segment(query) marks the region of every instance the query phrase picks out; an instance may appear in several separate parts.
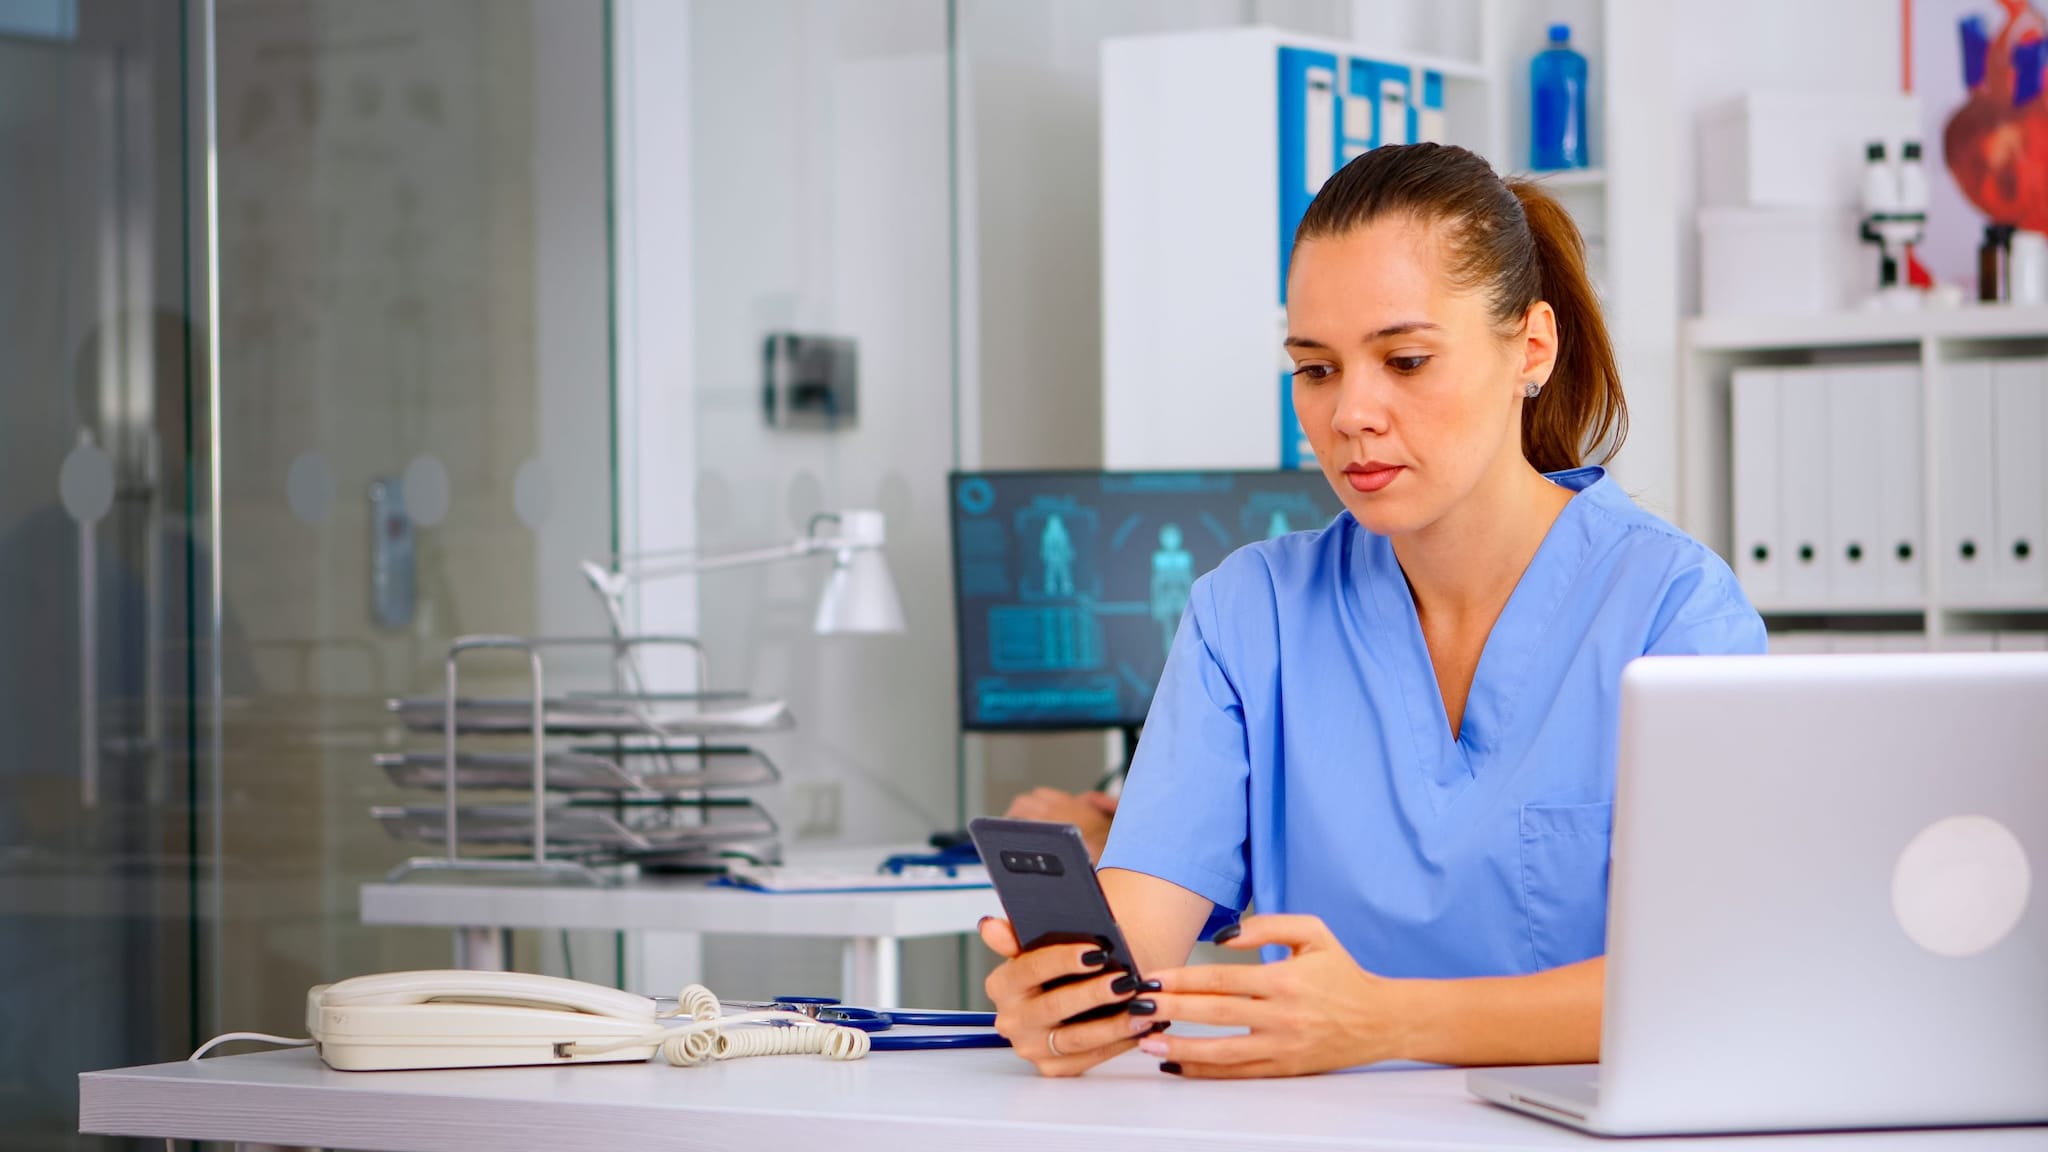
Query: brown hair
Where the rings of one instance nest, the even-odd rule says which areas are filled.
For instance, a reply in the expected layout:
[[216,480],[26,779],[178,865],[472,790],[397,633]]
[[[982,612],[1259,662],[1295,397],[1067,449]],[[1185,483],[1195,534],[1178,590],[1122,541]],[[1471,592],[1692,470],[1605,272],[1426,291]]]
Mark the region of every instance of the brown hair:
[[1296,250],[1307,240],[1347,233],[1387,215],[1403,214],[1427,225],[1444,224],[1452,282],[1462,289],[1482,289],[1488,295],[1492,320],[1507,333],[1517,329],[1530,304],[1546,300],[1556,313],[1559,347],[1553,372],[1541,396],[1524,402],[1522,452],[1536,470],[1549,472],[1578,467],[1603,443],[1602,463],[1612,458],[1626,435],[1628,418],[1617,366],[1596,294],[1585,271],[1583,238],[1565,208],[1532,181],[1499,178],[1484,159],[1461,147],[1424,143],[1376,147],[1351,161],[1326,182],[1308,208],[1293,238]]

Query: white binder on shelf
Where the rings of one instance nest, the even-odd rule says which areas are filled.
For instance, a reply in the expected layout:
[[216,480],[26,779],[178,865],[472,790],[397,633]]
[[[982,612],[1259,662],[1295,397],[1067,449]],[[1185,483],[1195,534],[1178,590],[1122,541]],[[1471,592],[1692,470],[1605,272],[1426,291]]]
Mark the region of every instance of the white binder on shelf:
[[1828,555],[1831,549],[1829,517],[1829,436],[1830,407],[1827,370],[1787,369],[1776,376],[1780,402],[1779,446],[1780,530],[1784,556],[1780,577],[1781,603],[1798,608],[1814,608],[1830,604]]
[[1951,605],[1981,605],[1992,595],[1994,561],[1989,548],[1994,537],[1992,399],[1991,364],[1985,361],[1959,361],[1946,366],[1939,396],[1940,410],[1941,524],[1943,539],[1939,541],[1945,601]]
[[1991,362],[1993,434],[1993,493],[1992,598],[1997,604],[2023,607],[2048,604],[2048,513],[2048,468],[2042,456],[2048,451],[2048,361],[2017,359]]
[[1866,608],[1880,600],[1882,585],[1882,516],[1879,485],[1886,463],[1881,456],[1882,429],[1877,394],[1881,380],[1875,368],[1847,366],[1827,371],[1828,418],[1827,435],[1829,528],[1833,538],[1826,559],[1829,604]]
[[1782,599],[1780,572],[1785,565],[1778,517],[1781,494],[1777,373],[1766,369],[1740,369],[1731,378],[1732,518],[1734,571],[1753,606],[1769,608]]
[[1922,373],[1918,365],[1888,365],[1872,367],[1872,401],[1877,417],[1879,445],[1878,496],[1880,519],[1877,562],[1881,570],[1880,601],[1888,606],[1922,605],[1925,597],[1924,484],[1921,406]]

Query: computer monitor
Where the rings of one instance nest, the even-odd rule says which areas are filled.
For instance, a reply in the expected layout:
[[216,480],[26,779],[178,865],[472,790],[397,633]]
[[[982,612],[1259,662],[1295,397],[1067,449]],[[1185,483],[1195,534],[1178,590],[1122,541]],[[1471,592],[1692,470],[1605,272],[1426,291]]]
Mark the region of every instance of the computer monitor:
[[1097,472],[1092,470],[953,473],[950,486],[962,726],[973,731],[1133,729],[1142,724],[1194,581],[1240,546],[1294,531],[1321,529],[1343,509],[1322,473],[1313,471]]

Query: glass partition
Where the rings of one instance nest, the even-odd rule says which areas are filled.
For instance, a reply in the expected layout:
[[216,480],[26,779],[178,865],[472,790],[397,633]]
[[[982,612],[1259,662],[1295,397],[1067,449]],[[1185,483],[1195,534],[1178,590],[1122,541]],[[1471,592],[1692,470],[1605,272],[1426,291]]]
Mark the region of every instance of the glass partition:
[[[944,479],[956,460],[948,4],[941,0],[852,5],[770,0],[744,4],[698,2],[690,5],[690,117],[698,544],[716,553],[798,536],[817,512],[876,508],[886,516],[887,558],[908,618],[901,636],[817,636],[811,631],[825,564],[708,573],[699,580],[700,615],[712,684],[788,699],[796,729],[763,742],[785,771],[785,784],[771,797],[786,853],[841,843],[921,842],[935,828],[956,826],[953,662]],[[852,418],[772,421],[763,406],[764,350],[779,333],[849,341],[859,385]],[[706,977],[722,995],[748,997],[839,985],[834,943],[713,939],[706,942]],[[913,996],[953,998],[952,941],[925,941],[905,949],[905,987]]]
[[76,1136],[76,1073],[83,1069],[159,1061],[185,1055],[195,1012],[190,793],[195,771],[195,670],[202,660],[203,608],[194,598],[208,568],[191,467],[202,454],[194,404],[203,412],[204,305],[192,291],[186,110],[196,81],[180,5],[137,0],[0,5],[0,285],[0,1134],[8,1148],[103,1147]]
[[[219,1027],[293,1029],[308,985],[349,973],[450,966],[449,932],[361,924],[358,888],[439,844],[396,839],[371,808],[440,807],[438,789],[405,786],[372,760],[378,753],[438,747],[438,737],[403,732],[387,701],[440,694],[449,641],[460,634],[591,635],[603,630],[601,604],[576,571],[577,558],[606,555],[611,542],[605,15],[602,0],[218,0],[217,23],[222,701],[218,841],[222,886],[216,960]],[[525,693],[524,662],[482,659],[464,665],[464,696]]]

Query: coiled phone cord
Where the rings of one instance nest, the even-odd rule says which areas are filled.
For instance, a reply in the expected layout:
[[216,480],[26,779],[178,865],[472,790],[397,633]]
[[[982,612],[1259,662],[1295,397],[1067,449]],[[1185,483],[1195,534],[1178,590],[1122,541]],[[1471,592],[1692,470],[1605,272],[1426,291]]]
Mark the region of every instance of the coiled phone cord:
[[[673,1066],[690,1067],[713,1061],[765,1055],[815,1054],[842,1061],[864,1058],[872,1046],[868,1034],[856,1028],[819,1022],[797,1013],[782,1011],[754,1011],[726,1017],[716,996],[700,984],[683,988],[676,1011],[661,1014],[657,1019],[689,1019],[691,1023],[664,1027],[658,1047],[665,1060]],[[564,1045],[569,1055],[592,1055],[648,1042],[642,1037],[595,1044]],[[783,1026],[741,1027],[750,1024]]]

